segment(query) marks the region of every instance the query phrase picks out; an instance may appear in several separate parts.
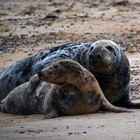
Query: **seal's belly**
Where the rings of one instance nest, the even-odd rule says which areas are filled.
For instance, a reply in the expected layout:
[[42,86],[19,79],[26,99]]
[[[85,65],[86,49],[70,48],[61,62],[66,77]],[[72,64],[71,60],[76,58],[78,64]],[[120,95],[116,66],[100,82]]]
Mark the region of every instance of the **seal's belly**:
[[66,115],[78,115],[92,113],[97,111],[98,110],[98,106],[92,107],[90,105],[78,102],[79,103],[76,103],[73,107],[68,110],[68,112],[66,112]]
[[101,105],[101,96],[98,96],[101,94],[88,94],[88,93],[85,95],[76,87],[72,85],[66,85],[61,87],[56,98],[56,94],[55,94],[52,96],[54,100],[53,101],[54,106],[60,111],[60,114],[65,115],[76,115],[92,113],[97,112],[99,109]]

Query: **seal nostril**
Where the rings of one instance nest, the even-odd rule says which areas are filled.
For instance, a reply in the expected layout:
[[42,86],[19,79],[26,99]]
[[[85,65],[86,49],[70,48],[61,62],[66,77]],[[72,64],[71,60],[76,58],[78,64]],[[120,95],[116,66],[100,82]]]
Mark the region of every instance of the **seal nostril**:
[[96,54],[89,56],[93,59],[99,59],[101,55],[99,54]]
[[96,54],[93,54],[89,56],[90,61],[95,62],[96,62],[100,59],[101,55],[100,53]]

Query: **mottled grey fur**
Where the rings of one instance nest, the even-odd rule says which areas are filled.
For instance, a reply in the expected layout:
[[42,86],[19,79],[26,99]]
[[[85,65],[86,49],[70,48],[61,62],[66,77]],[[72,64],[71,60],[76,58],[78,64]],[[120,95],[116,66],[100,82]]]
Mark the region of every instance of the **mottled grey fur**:
[[92,43],[94,42],[86,43],[76,43],[68,44],[60,46],[47,50],[36,55],[20,61],[12,65],[0,73],[0,100],[1,100],[13,89],[19,85],[29,80],[31,76],[41,69],[45,68],[49,66],[55,62],[59,60],[66,59],[70,59],[74,60],[78,62],[87,69],[95,76],[98,81],[101,88],[104,94],[109,101],[111,103],[118,106],[137,108],[140,108],[140,103],[136,103],[136,104],[131,102],[129,97],[130,89],[130,68],[128,60],[122,49],[115,43],[109,40],[99,40],[99,41]]
[[[38,73],[39,79],[37,75],[33,76],[30,81],[19,86],[10,92],[7,96],[2,102],[1,106],[1,110],[5,112],[11,113],[22,114],[28,114],[41,113],[46,114],[46,118],[51,118],[56,117],[60,115],[76,115],[81,114],[92,113],[96,112],[101,108],[111,111],[118,112],[132,112],[124,108],[116,107],[109,103],[105,97],[95,77],[86,69],[78,63],[74,61],[70,60],[62,60],[55,63],[49,67],[42,70]],[[46,82],[39,82],[39,80],[42,80]],[[52,82],[54,84],[48,84]]]

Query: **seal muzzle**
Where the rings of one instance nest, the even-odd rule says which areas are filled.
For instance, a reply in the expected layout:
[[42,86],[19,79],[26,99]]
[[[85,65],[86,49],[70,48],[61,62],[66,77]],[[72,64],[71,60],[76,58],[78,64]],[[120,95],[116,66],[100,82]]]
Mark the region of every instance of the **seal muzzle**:
[[90,60],[90,62],[94,63],[98,63],[96,62],[100,59],[101,55],[100,53],[95,53],[97,54],[90,54],[89,58]]

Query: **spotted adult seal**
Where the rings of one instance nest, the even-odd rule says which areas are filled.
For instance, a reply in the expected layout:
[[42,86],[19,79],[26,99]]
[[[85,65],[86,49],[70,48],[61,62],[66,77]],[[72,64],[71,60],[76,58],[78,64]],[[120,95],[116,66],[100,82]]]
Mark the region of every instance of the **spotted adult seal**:
[[49,66],[55,62],[59,60],[66,59],[71,59],[76,61],[79,63],[91,72],[96,78],[104,94],[109,101],[111,103],[118,106],[128,107],[135,108],[140,108],[140,103],[134,103],[130,100],[129,96],[130,90],[130,68],[128,60],[122,49],[117,44],[112,41],[108,40],[98,40],[100,41],[85,43],[76,43],[68,44],[60,46],[47,50],[36,55],[20,61],[16,63],[4,70],[0,73],[0,100],[2,100],[12,89],[21,84],[29,80],[32,75],[34,75],[42,66],[42,69]]
[[[42,70],[38,74],[39,78],[36,75],[31,78],[29,82],[23,84],[11,91],[7,97],[2,101],[1,110],[5,112],[20,114],[26,114],[41,113],[46,114],[46,118],[56,117],[60,115],[76,115],[96,112],[101,108],[108,109],[106,110],[117,112],[132,112],[126,108],[116,107],[109,103],[105,97],[95,77],[86,69],[78,63],[72,60],[65,60],[61,60]],[[38,79],[45,81],[40,83]],[[31,93],[27,93],[30,89]],[[69,87],[69,89],[66,88]]]

